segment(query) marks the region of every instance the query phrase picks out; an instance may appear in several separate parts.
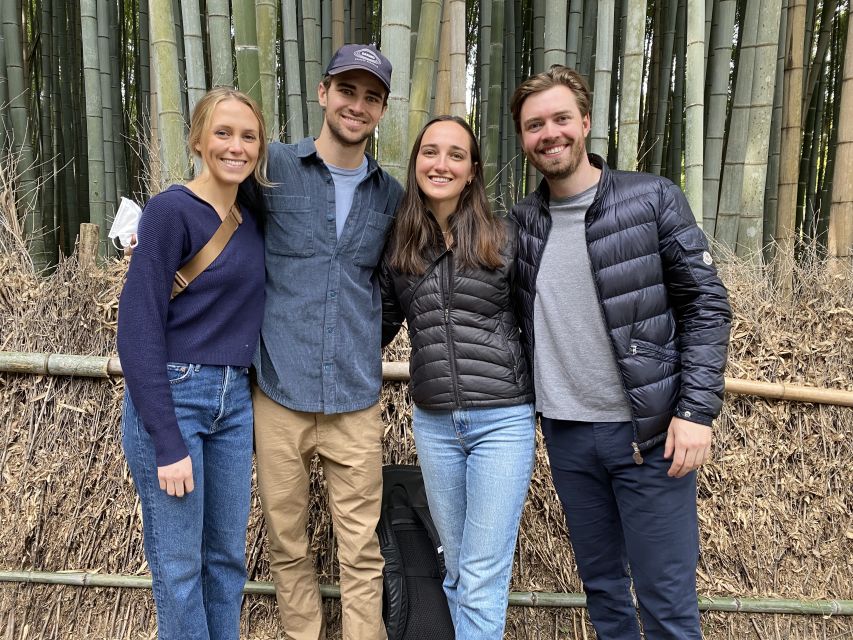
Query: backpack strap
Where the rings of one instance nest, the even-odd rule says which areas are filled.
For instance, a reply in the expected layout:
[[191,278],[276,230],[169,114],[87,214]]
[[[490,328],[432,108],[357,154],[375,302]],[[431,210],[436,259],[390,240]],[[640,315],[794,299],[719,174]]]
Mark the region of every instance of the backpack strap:
[[234,203],[216,231],[207,243],[180,269],[175,274],[170,300],[176,297],[221,254],[236,230],[242,222],[242,217],[235,203]]
[[446,569],[444,559],[443,546],[436,528],[427,507],[423,506],[413,506],[411,508],[418,518],[426,530],[429,537],[433,545],[438,563],[441,577],[444,578],[446,574]]

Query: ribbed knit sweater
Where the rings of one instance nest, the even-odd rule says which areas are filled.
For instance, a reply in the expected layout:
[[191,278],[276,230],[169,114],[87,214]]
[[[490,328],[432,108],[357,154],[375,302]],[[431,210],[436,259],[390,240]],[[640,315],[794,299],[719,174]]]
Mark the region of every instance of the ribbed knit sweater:
[[183,186],[174,185],[150,199],[143,211],[138,228],[139,243],[135,248],[119,304],[117,344],[127,388],[146,429],[153,439],[158,467],[171,464],[187,456],[188,452],[178,427],[166,366],[167,362],[213,365],[249,366],[257,346],[264,305],[264,253],[262,233],[250,211],[241,206],[243,221],[217,259],[173,300],[169,300],[175,272],[192,258],[207,242],[222,222],[213,207]]

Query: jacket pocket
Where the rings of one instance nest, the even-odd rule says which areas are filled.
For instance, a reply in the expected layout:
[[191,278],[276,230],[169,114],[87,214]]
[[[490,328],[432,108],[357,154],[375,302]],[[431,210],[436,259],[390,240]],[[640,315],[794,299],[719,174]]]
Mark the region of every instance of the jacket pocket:
[[273,254],[300,257],[308,257],[316,253],[313,240],[315,216],[310,207],[310,198],[303,196],[289,196],[273,195],[266,198],[269,213],[265,241],[266,250]]
[[678,351],[672,349],[668,349],[655,344],[643,341],[632,340],[629,345],[629,349],[630,355],[640,355],[650,357],[654,359],[675,364],[680,363],[681,355]]
[[372,269],[376,267],[382,254],[388,231],[394,218],[374,210],[369,210],[366,223],[361,234],[358,246],[353,257],[353,263],[358,266]]

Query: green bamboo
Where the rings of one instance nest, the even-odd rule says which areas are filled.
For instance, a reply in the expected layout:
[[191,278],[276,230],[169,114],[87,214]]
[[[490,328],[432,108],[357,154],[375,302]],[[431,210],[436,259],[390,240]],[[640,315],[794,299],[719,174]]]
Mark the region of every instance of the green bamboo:
[[678,0],[668,0],[664,5],[662,20],[663,28],[660,51],[660,62],[657,75],[657,101],[655,105],[655,120],[652,131],[652,147],[649,172],[660,175],[664,150],[664,141],[667,118],[669,111],[674,45],[678,4]]
[[321,61],[324,70],[333,53],[332,44],[332,0],[320,0],[321,9],[320,14]]
[[207,20],[207,26],[210,44],[210,69],[212,86],[233,86],[234,82],[231,39],[231,21],[229,4],[228,0],[207,0],[206,4]]
[[[122,96],[122,67],[119,51],[127,53],[130,47],[125,38],[124,22],[120,19],[118,7],[112,2],[108,2],[108,11],[111,37],[109,39],[109,64],[111,84],[110,91],[112,95],[112,126],[113,155],[115,166],[115,197],[117,202],[120,196],[128,194],[128,166],[126,154],[127,149],[128,133]],[[122,9],[125,4],[121,3]]]
[[644,51],[646,5],[645,0],[628,0],[628,10],[625,31],[625,52],[623,58],[623,70],[620,99],[618,141],[618,169],[636,170],[638,155],[639,110],[642,81],[642,67]]
[[332,38],[331,47],[333,51],[341,47],[346,41],[346,27],[345,4],[344,0],[333,0],[332,5],[332,13],[331,17],[332,27]]
[[713,237],[716,223],[727,109],[729,84],[729,71],[732,53],[731,35],[735,17],[735,0],[720,0],[713,25],[711,46],[713,53],[709,60],[709,92],[706,105],[705,149],[703,175],[703,227],[706,233]]
[[232,7],[237,73],[237,83],[241,90],[250,95],[258,104],[262,104],[262,92],[260,80],[259,54],[256,21],[255,4],[254,0],[233,0]]
[[103,114],[98,45],[97,7],[96,0],[80,0],[81,39],[83,58],[83,70],[85,90],[86,136],[86,145],[88,162],[89,210],[88,220],[102,229],[106,229],[106,218],[105,193],[106,185],[103,138]]
[[74,150],[79,139],[78,120],[73,116],[74,94],[71,79],[74,58],[69,50],[67,34],[74,22],[74,18],[77,12],[69,12],[65,2],[55,2],[55,33],[57,45],[55,51],[59,66],[58,84],[55,105],[59,115],[57,123],[58,133],[58,142],[57,167],[64,167],[59,176],[61,190],[59,228],[62,239],[62,245],[65,255],[71,255],[80,222],[80,207],[78,203],[78,191],[75,185],[75,175],[78,182],[83,182],[83,178],[79,175],[84,165]]
[[411,3],[404,1],[384,5],[382,13],[382,44],[383,52],[393,65],[392,83],[387,110],[381,125],[378,138],[379,146],[379,160],[384,168],[401,183],[405,182],[406,165],[409,151],[408,126],[409,81],[410,57]]
[[186,81],[188,105],[188,111],[191,115],[196,105],[206,91],[204,68],[203,42],[198,0],[181,0],[181,6],[183,41],[185,55]]
[[415,50],[409,104],[408,140],[414,140],[418,133],[428,120],[430,115],[430,106],[436,74],[436,61],[438,57],[438,49],[440,30],[442,6],[440,0],[424,0],[421,6],[417,45]]
[[[115,150],[113,140],[113,101],[110,59],[110,31],[109,4],[108,0],[97,0],[98,59],[102,110],[102,138],[105,173],[104,192],[105,212],[107,228],[101,230],[101,239],[107,251],[109,246],[105,243],[107,236],[108,226],[115,214],[116,202]],[[120,108],[119,104],[114,108]]]
[[160,177],[164,184],[183,181],[186,176],[188,168],[188,157],[185,142],[185,120],[182,108],[178,69],[178,51],[171,0],[150,0],[150,20],[152,61],[156,67],[155,82],[158,106],[157,121],[161,162]]
[[36,164],[36,155],[32,141],[32,131],[29,105],[30,97],[30,79],[26,76],[23,56],[24,48],[22,16],[20,0],[5,0],[2,4],[2,18],[4,35],[9,104],[9,113],[14,147],[18,149],[17,165],[18,183],[15,196],[18,218],[24,220],[24,232],[29,241],[30,252],[34,263],[39,270],[47,265],[43,240],[44,226],[38,199],[38,172]]
[[55,76],[53,46],[53,40],[51,32],[51,24],[54,0],[42,0],[40,4],[38,49],[39,53],[39,76],[38,80],[40,125],[39,134],[42,182],[41,187],[42,196],[41,201],[42,223],[45,230],[44,241],[45,261],[51,265],[57,258],[57,247],[56,226],[58,220],[56,190],[57,182],[56,149],[54,145],[56,127],[53,123],[54,113],[51,102]]
[[502,87],[504,79],[504,48],[503,44],[505,17],[505,0],[491,0],[491,15],[492,19],[491,30],[491,42],[489,50],[490,61],[489,66],[488,104],[484,126],[485,132],[483,139],[483,161],[484,177],[490,197],[499,193],[497,182],[500,137],[502,97]]
[[11,128],[8,111],[9,103],[8,85],[6,59],[4,30],[3,25],[3,9],[0,5],[0,162],[5,162],[6,158],[6,153],[9,146],[8,134]]
[[783,0],[784,9],[781,19],[774,89],[773,107],[768,154],[767,180],[765,185],[763,239],[763,251],[765,262],[769,263],[775,254],[775,249],[772,241],[776,226],[776,219],[778,207],[780,157],[782,130],[782,111],[784,99],[785,49],[785,40],[787,28],[787,0]]
[[568,10],[568,0],[548,0],[545,5],[544,44],[543,58],[544,68],[547,69],[554,64],[566,65],[567,60],[566,44],[567,36]]
[[715,237],[718,242],[729,250],[734,251],[737,240],[737,234],[745,172],[744,167],[747,148],[747,141],[750,135],[749,122],[758,22],[761,11],[761,0],[747,0],[745,8],[745,16],[741,21],[739,33],[741,41],[736,62],[736,78],[733,94],[730,119],[725,148],[725,161],[722,169],[717,216],[715,227]]
[[762,260],[763,218],[763,208],[774,88],[771,81],[775,72],[781,9],[781,0],[761,0],[761,17],[757,34],[752,93],[746,156],[745,155],[743,197],[741,201],[736,250],[739,257],[758,261]]
[[574,69],[578,68],[580,42],[579,38],[581,25],[582,15],[583,0],[569,0],[569,17],[567,25],[566,38],[566,60],[565,64],[569,67]]
[[804,49],[803,33],[805,29],[806,0],[788,0],[787,21],[784,50],[785,66],[783,90],[784,95],[781,138],[777,212],[774,236],[777,252],[782,256],[793,256],[798,184],[798,158],[801,150],[803,85],[804,73],[803,63]]
[[[698,596],[699,610],[738,613],[783,614],[800,615],[843,616],[853,615],[853,600],[830,599],[826,600],[815,600],[742,597],[716,597]],[[0,582],[98,587],[150,589],[152,582],[149,576],[105,574],[77,571],[50,572],[44,571],[0,571]],[[509,597],[509,606],[540,608],[586,608],[586,596],[580,593],[528,592],[510,592]],[[275,588],[271,581],[247,581],[244,587],[244,594],[275,595]],[[341,598],[339,585],[320,584],[321,597],[335,599]]]
[[287,142],[297,142],[305,136],[305,128],[303,102],[303,94],[301,86],[301,66],[299,62],[298,24],[297,17],[297,0],[283,0],[282,5],[283,58],[285,73],[285,91],[287,98],[287,120],[285,128]]
[[598,0],[586,0],[583,10],[583,18],[582,33],[579,64],[579,72],[592,83],[594,79],[593,76],[593,67],[592,63],[595,50],[595,38],[598,19],[598,8],[599,4]]
[[704,50],[705,16],[704,0],[688,0],[687,9],[686,81],[685,138],[684,152],[685,162],[685,195],[697,222],[701,228],[703,220],[703,162],[704,150],[703,146],[704,112],[704,80],[705,58]]
[[[302,66],[305,74],[305,98],[307,105],[307,123],[309,135],[319,135],[324,117],[317,98],[317,88],[322,78],[323,69],[321,59],[320,25],[318,11],[318,3],[314,0],[301,0],[302,14],[302,35],[304,43],[304,62]],[[395,65],[395,75],[400,72]]]
[[687,0],[678,0],[678,5],[676,25],[676,34],[674,43],[675,63],[669,135],[666,146],[666,160],[664,174],[677,184],[681,184],[684,143],[684,131],[686,60],[686,10]]
[[256,14],[259,63],[259,74],[262,100],[261,104],[263,115],[269,131],[274,135],[278,128],[276,114],[277,94],[276,69],[276,55],[277,27],[278,21],[276,0],[256,0]]
[[491,42],[492,0],[479,1],[479,22],[477,48],[477,62],[475,67],[476,81],[475,94],[478,99],[476,114],[476,125],[475,130],[482,145],[486,130],[489,94],[488,89],[489,85],[491,57],[489,53]]
[[598,7],[598,18],[596,42],[595,71],[595,85],[596,89],[593,95],[592,116],[590,139],[590,150],[604,158],[607,154],[609,138],[611,77],[613,64],[613,39],[615,0],[600,0]]

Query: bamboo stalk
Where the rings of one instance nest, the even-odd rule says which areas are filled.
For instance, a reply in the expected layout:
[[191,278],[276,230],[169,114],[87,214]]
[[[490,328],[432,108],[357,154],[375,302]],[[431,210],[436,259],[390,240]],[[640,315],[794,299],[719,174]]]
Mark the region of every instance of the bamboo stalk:
[[[115,357],[13,352],[0,351],[0,372],[58,376],[65,375],[102,378],[123,375],[119,358]],[[772,399],[853,407],[853,391],[812,387],[776,382],[765,382],[730,378],[726,377],[725,382],[725,392],[737,395],[749,395]],[[383,380],[388,381],[409,381],[409,362],[404,361],[383,362]]]
[[[811,615],[853,615],[853,600],[809,600],[765,598],[715,597],[699,596],[699,609],[703,611],[717,611],[724,612]],[[104,574],[76,571],[50,572],[35,571],[0,571],[0,582],[63,585],[90,587],[151,588],[151,578],[146,576]],[[586,596],[581,593],[527,592],[510,592],[509,605],[523,607],[586,608]],[[266,581],[247,581],[244,588],[246,594],[275,595],[274,583]],[[324,598],[341,598],[339,585],[320,584],[320,592]]]

